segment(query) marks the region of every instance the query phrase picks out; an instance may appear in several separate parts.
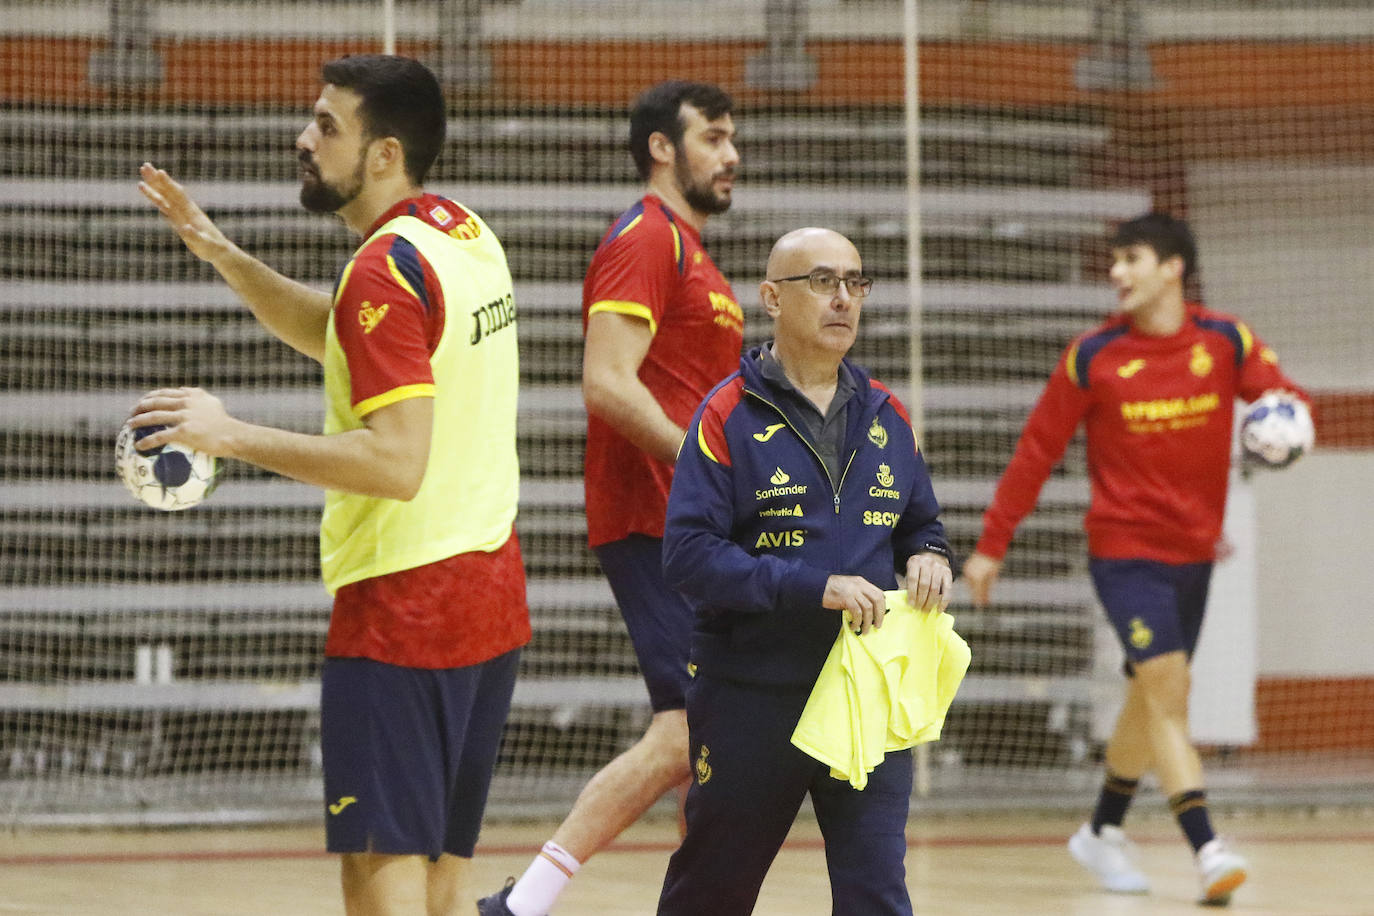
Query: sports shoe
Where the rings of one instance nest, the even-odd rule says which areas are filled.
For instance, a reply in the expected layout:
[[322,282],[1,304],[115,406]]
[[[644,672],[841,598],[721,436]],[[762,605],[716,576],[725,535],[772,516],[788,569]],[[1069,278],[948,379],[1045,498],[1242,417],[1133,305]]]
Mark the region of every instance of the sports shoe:
[[1104,824],[1096,835],[1089,824],[1084,823],[1068,842],[1068,849],[1075,860],[1095,875],[1102,887],[1110,892],[1140,894],[1149,892],[1148,880],[1135,864],[1135,846],[1129,842],[1120,827]]
[[515,883],[514,877],[508,877],[502,889],[495,894],[479,899],[476,904],[478,916],[514,916],[506,903]]
[[1197,851],[1196,858],[1200,878],[1201,890],[1200,903],[1219,906],[1227,904],[1233,891],[1246,880],[1248,864],[1245,859],[1231,849],[1224,839],[1217,837],[1205,844]]

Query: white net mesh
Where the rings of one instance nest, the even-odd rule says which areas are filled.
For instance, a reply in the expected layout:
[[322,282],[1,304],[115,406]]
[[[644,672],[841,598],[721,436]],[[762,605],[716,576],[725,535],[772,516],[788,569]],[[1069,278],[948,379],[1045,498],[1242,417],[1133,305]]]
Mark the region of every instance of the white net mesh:
[[[957,549],[966,554],[1025,415],[1062,346],[1110,308],[1104,236],[1111,222],[1155,206],[1188,214],[1201,238],[1203,297],[1246,318],[1319,398],[1319,451],[1285,474],[1256,480],[1247,548],[1255,579],[1248,614],[1216,669],[1254,708],[1228,714],[1252,733],[1211,739],[1229,752],[1208,757],[1221,794],[1368,799],[1374,740],[1374,668],[1351,647],[1370,643],[1360,569],[1374,421],[1374,344],[1364,306],[1374,214],[1374,21],[1361,3],[947,0],[920,4],[920,122],[903,119],[902,3],[850,1],[398,0],[390,28],[378,3],[0,0],[0,402],[0,821],[273,819],[314,816],[319,804],[317,680],[329,602],[317,578],[318,493],[235,463],[206,505],[172,516],[134,504],[112,474],[114,433],[139,392],[159,385],[203,385],[248,419],[307,431],[319,428],[319,369],[265,333],[135,192],[137,166],[146,159],[170,170],[242,246],[288,275],[326,289],[353,244],[341,226],[297,207],[292,144],[317,89],[319,64],[349,51],[376,51],[392,27],[400,50],[432,63],[451,88],[450,138],[428,186],[479,211],[504,242],[516,281],[522,365],[522,534],[536,635],[525,655],[490,813],[561,813],[588,776],[640,734],[649,714],[623,625],[585,542],[581,509],[580,280],[602,231],[640,192],[625,145],[627,104],[645,86],[672,75],[715,81],[736,95],[742,172],[734,209],[711,222],[704,241],[747,310],[747,343],[766,336],[753,291],[773,239],[797,225],[826,224],[851,236],[877,283],[854,356],[898,392],[919,391],[926,449]],[[1080,520],[1086,496],[1082,450],[1075,445],[1015,540],[994,606],[952,608],[974,652],[973,667],[931,762],[934,794],[1006,804],[1085,794],[1119,689],[1118,654],[1089,589]],[[920,137],[921,372],[913,380],[905,150],[914,130]],[[1328,570],[1300,621],[1283,606],[1281,577]]]

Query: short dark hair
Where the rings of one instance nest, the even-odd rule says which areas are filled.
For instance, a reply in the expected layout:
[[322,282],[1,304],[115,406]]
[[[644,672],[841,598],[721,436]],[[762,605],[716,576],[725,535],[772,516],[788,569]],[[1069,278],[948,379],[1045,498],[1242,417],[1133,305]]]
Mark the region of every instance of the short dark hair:
[[359,109],[366,139],[395,137],[403,149],[405,174],[416,184],[421,184],[442,148],[446,130],[446,113],[442,90],[434,74],[417,60],[393,55],[364,54],[345,56],[322,66],[322,79],[326,83],[355,92],[361,97]]
[[1198,266],[1196,241],[1186,221],[1161,212],[1152,212],[1119,224],[1111,241],[1113,249],[1145,244],[1151,248],[1161,262],[1178,255],[1184,262],[1183,278],[1187,279],[1194,274]]
[[733,101],[729,94],[715,85],[681,80],[668,80],[652,87],[641,94],[634,104],[630,114],[629,147],[640,177],[646,181],[650,176],[653,160],[649,147],[649,137],[656,132],[662,132],[678,149],[683,138],[686,126],[681,114],[682,104],[689,104],[698,109],[708,120],[713,121],[732,112]]

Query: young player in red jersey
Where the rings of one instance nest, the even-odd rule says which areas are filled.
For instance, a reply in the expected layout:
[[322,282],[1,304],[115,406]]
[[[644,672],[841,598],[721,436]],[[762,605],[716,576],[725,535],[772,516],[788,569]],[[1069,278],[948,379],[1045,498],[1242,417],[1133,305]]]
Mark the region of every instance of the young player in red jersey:
[[1272,388],[1303,393],[1279,370],[1276,355],[1235,318],[1184,300],[1184,281],[1196,268],[1196,245],[1186,222],[1155,212],[1121,224],[1115,236],[1110,277],[1118,292],[1119,314],[1070,343],[1029,418],[984,518],[982,536],[963,570],[976,606],[986,602],[1017,524],[1032,510],[1044,483],[1080,423],[1085,427],[1092,496],[1085,520],[1093,583],[1128,657],[1127,697],[1106,750],[1106,776],[1094,815],[1069,841],[1069,850],[1108,890],[1141,894],[1149,889],[1120,827],[1142,773],[1153,768],[1196,857],[1205,903],[1224,903],[1246,877],[1246,862],[1214,834],[1207,809],[1200,760],[1188,733],[1189,662],[1199,634],[1225,506],[1235,399],[1251,401]]
[[582,388],[588,416],[584,475],[588,536],[625,619],[649,693],[653,716],[642,739],[596,774],[581,792],[571,812],[518,881],[477,902],[483,916],[544,916],[582,863],[603,848],[670,789],[684,790],[690,777],[685,700],[693,612],[684,598],[663,584],[662,535],[673,468],[684,431],[701,399],[739,364],[744,318],[730,287],[703,248],[699,234],[710,216],[729,209],[737,159],[730,97],[714,85],[669,80],[646,91],[637,101],[630,117],[630,149],[648,193],[615,221],[600,243],[585,277],[582,300],[585,340]]

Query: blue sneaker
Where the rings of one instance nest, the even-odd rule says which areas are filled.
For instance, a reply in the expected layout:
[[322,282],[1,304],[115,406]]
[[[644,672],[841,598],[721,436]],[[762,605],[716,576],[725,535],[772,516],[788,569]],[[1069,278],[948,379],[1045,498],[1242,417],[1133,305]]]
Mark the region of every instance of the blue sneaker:
[[479,899],[476,904],[478,916],[513,916],[506,902],[515,885],[515,879],[511,877],[506,880],[504,887],[495,894]]

